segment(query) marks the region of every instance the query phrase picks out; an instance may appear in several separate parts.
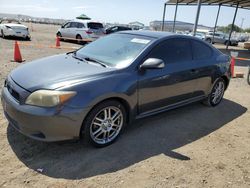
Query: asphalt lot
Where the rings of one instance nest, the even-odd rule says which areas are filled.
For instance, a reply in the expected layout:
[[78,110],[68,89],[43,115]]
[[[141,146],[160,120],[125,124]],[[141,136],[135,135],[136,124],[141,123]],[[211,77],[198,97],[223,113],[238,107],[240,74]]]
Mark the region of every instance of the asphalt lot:
[[[217,108],[210,108],[198,103],[140,120],[129,126],[117,142],[107,148],[97,149],[87,145],[81,141],[54,143],[44,143],[32,140],[20,134],[9,126],[3,115],[2,105],[0,110],[0,187],[250,187],[250,115],[249,111],[250,105],[250,88],[244,79],[232,79],[223,101]],[[47,46],[55,45],[55,34],[58,26],[44,25],[32,25],[32,41],[21,41],[27,45],[20,45],[23,58],[26,59],[25,63],[38,58],[70,51],[70,47],[81,47],[75,43],[61,42],[62,46],[69,49],[43,48]],[[10,62],[13,57],[13,39],[5,40],[0,37],[0,86],[2,87],[5,78],[10,71],[21,64]],[[246,73],[249,62],[237,62],[236,70]],[[235,51],[239,51],[241,57],[249,57],[250,53],[237,47],[233,47]],[[215,46],[220,49],[225,47],[221,45]]]

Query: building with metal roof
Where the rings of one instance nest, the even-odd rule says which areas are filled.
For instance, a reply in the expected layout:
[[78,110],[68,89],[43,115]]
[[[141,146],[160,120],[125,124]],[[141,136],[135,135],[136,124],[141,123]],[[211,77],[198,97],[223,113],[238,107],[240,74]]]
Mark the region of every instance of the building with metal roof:
[[[245,9],[249,9],[250,11],[250,0],[169,0],[164,4],[164,8],[162,26],[162,30],[164,30],[165,17],[166,11],[166,6],[169,6],[174,5],[175,7],[175,11],[173,29],[172,28],[173,33],[175,31],[176,23],[176,18],[178,10],[178,6],[184,5],[193,6],[197,6],[197,10],[196,17],[193,29],[193,32],[194,36],[197,30],[200,13],[201,6],[218,6],[218,10],[215,22],[214,30],[214,34],[216,28],[220,12],[222,6],[231,7],[235,9],[234,16],[232,22],[232,26],[231,30],[229,34],[229,41],[230,41],[232,34],[235,22],[235,21],[238,11],[239,8]],[[227,44],[227,50],[229,44]]]

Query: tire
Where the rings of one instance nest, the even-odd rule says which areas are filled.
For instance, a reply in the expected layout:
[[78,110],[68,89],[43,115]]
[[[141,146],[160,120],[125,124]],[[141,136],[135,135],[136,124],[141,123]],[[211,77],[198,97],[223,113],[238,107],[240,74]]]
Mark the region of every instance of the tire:
[[83,44],[84,42],[83,43],[81,35],[78,34],[76,37],[78,45],[79,44]]
[[227,43],[230,47],[231,46],[231,42],[229,41],[225,41],[225,43],[223,44],[227,45]]
[[209,38],[208,38],[205,40],[209,43],[212,43],[212,40]]
[[210,94],[208,96],[203,102],[205,105],[209,106],[214,107],[218,105],[219,105],[223,98],[226,86],[225,82],[223,78],[221,78],[217,80],[214,85],[212,89]]
[[83,123],[83,128],[82,126],[81,134],[83,134],[83,138],[89,143],[96,147],[103,147],[107,146],[111,144],[120,136],[121,132],[125,126],[126,124],[126,117],[127,117],[125,108],[124,107],[120,102],[113,100],[109,100],[111,101],[106,101],[94,107],[88,115]]
[[60,41],[63,41],[62,37],[61,39],[62,36],[60,32],[59,32],[55,35],[60,38]]
[[3,32],[3,30],[1,30],[1,34],[2,38],[5,38],[5,36]]
[[31,38],[27,36],[25,39],[25,40],[30,41],[31,39]]

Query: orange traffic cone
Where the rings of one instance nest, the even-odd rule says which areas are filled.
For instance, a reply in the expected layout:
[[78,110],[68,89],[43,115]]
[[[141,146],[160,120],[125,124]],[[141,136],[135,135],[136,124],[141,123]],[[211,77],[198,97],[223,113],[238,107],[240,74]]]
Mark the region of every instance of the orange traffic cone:
[[59,48],[60,46],[60,38],[58,37],[56,37],[56,47]]
[[231,68],[230,66],[231,70],[231,77],[234,78],[235,78],[234,70],[235,64],[235,57],[232,57],[231,60]]
[[14,48],[14,60],[12,61],[20,63],[24,61],[23,59],[22,61],[22,58],[18,43],[16,42],[18,41],[15,41]]

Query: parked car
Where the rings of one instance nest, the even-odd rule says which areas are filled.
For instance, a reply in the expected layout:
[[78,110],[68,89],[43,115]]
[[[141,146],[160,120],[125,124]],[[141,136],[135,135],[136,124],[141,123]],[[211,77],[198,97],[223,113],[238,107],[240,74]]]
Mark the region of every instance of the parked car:
[[230,46],[238,46],[238,40],[233,38],[230,39],[230,42],[229,40],[229,36],[223,33],[217,32],[214,34],[214,41],[213,38],[213,32],[209,32],[205,37],[205,41],[206,41],[210,43],[219,43],[227,45],[228,42]]
[[119,31],[123,31],[132,30],[131,28],[123,26],[111,26],[113,27],[109,27],[107,30],[106,28],[106,34],[109,34],[114,33]]
[[81,42],[85,40],[88,41],[93,41],[102,36],[105,34],[105,31],[102,23],[89,20],[85,20],[77,19],[68,22],[61,26],[57,33],[57,36],[63,39],[63,38],[70,39],[78,39],[80,43]]
[[[194,37],[198,38],[202,40],[205,40],[205,35],[203,33],[199,33],[197,32]],[[193,36],[193,33],[188,34],[191,36]]]
[[201,100],[210,106],[217,106],[221,101],[230,80],[230,58],[209,44],[193,37],[163,32],[141,31],[125,31],[103,37],[85,46],[79,50],[34,61],[18,67],[9,74],[4,84],[2,91],[1,99],[4,112],[9,124],[28,137],[43,141],[55,141],[80,138],[82,134],[84,139],[99,147],[107,146],[116,140],[128,123],[141,118],[169,110]]
[[2,38],[9,37],[18,37],[23,38],[27,40],[30,40],[30,34],[27,26],[23,25],[18,21],[14,20],[4,20],[0,21],[0,34]]

